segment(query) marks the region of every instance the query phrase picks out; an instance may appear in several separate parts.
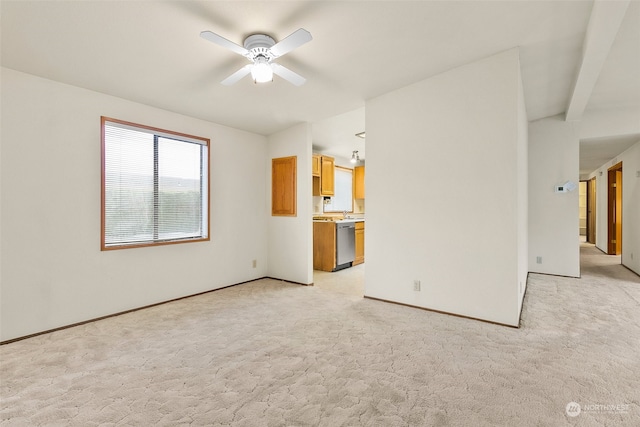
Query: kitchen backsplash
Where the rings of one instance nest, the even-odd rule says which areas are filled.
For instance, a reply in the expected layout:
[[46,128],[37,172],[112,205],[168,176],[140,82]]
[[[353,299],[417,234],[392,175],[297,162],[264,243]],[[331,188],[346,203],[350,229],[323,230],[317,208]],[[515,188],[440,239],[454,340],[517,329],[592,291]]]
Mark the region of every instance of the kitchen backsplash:
[[[323,215],[332,216],[342,216],[342,213],[338,212],[323,212],[323,196],[313,196],[313,216],[319,216]],[[365,212],[365,199],[355,199],[353,205],[354,209],[353,213],[349,213],[350,216],[359,217],[363,217]]]

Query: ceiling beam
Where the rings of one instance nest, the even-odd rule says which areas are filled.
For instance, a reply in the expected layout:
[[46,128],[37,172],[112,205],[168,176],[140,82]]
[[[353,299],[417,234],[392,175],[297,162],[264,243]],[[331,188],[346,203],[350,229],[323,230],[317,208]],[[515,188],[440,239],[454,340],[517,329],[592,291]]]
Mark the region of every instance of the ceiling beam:
[[566,114],[566,121],[577,121],[581,119],[595,85],[613,44],[631,0],[616,1],[608,0],[595,0],[587,29],[583,46],[582,61],[576,78],[572,95]]

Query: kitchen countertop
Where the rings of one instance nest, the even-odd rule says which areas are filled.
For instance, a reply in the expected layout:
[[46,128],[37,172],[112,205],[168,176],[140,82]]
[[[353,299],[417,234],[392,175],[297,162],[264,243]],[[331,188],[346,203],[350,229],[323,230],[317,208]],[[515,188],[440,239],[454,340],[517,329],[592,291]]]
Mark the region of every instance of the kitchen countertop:
[[363,222],[366,220],[363,218],[351,218],[339,219],[335,218],[327,219],[315,219],[314,217],[313,222],[331,222],[340,223],[359,222]]

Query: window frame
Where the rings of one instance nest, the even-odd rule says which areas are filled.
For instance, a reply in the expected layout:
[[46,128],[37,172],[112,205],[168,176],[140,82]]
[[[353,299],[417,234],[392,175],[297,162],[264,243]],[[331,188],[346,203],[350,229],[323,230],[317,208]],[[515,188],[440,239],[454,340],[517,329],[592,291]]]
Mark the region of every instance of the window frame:
[[[334,166],[334,196],[324,196],[326,197],[330,197],[332,202],[334,198],[337,198],[337,190],[339,181],[336,176],[336,172],[340,171],[351,174],[351,196],[350,200],[351,202],[351,206],[349,210],[346,210],[347,213],[354,213],[354,187],[355,183],[354,174],[354,170],[355,169],[341,166]],[[326,205],[323,204],[323,213],[341,213],[346,211],[342,209],[325,210]]]
[[[163,246],[177,244],[210,241],[210,231],[211,205],[210,201],[211,185],[210,178],[211,174],[210,166],[211,150],[210,139],[188,134],[135,123],[109,117],[101,116],[101,227],[101,251],[105,251],[146,247]],[[168,138],[188,143],[198,143],[207,147],[206,154],[206,177],[202,177],[201,182],[206,182],[206,195],[202,198],[204,203],[206,203],[206,219],[202,222],[207,224],[206,236],[168,240],[163,240],[134,243],[129,243],[107,244],[105,236],[106,232],[106,153],[105,126],[107,122],[118,124],[137,129],[141,131],[147,131],[155,136]]]

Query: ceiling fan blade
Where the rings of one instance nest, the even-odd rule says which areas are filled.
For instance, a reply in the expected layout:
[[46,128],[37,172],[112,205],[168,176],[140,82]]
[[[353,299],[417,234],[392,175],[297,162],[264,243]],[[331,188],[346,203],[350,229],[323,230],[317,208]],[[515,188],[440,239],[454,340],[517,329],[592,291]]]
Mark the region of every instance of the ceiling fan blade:
[[307,31],[301,28],[296,31],[279,42],[270,48],[271,53],[276,57],[279,57],[312,40],[311,34]]
[[226,48],[234,52],[244,56],[250,52],[243,47],[234,43],[223,37],[210,31],[202,31],[200,34],[201,37],[207,40],[217,44],[222,47]]
[[297,86],[303,85],[306,81],[306,79],[298,74],[279,64],[275,63],[271,63],[271,66],[274,73],[279,76],[293,84]]
[[222,81],[221,84],[228,86],[232,85],[239,81],[240,80],[245,76],[249,74],[251,70],[252,64],[247,64],[231,75]]

